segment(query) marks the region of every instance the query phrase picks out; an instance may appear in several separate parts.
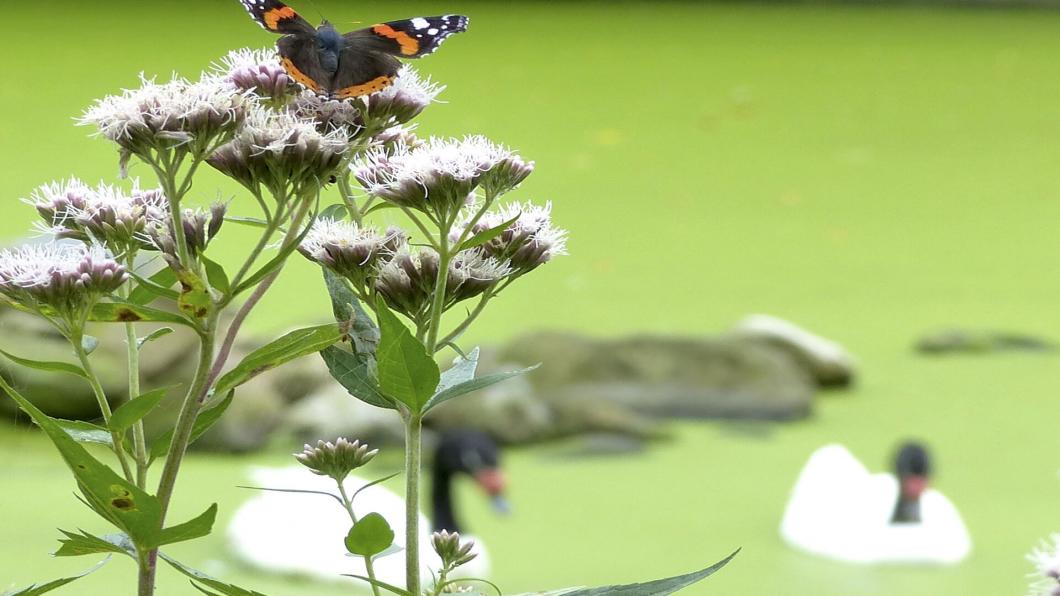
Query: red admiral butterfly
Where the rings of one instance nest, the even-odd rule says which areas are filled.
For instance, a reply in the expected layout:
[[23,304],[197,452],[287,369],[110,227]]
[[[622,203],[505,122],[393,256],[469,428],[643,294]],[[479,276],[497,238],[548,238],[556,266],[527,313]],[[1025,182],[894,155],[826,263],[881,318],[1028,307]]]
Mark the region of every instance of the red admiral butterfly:
[[379,24],[341,35],[327,20],[315,29],[291,8],[277,0],[239,0],[254,19],[266,29],[283,35],[277,43],[283,67],[295,81],[316,93],[342,99],[370,94],[384,89],[393,83],[401,64],[395,57],[418,58],[431,53],[449,36],[467,30],[468,17],[457,15],[422,17]]

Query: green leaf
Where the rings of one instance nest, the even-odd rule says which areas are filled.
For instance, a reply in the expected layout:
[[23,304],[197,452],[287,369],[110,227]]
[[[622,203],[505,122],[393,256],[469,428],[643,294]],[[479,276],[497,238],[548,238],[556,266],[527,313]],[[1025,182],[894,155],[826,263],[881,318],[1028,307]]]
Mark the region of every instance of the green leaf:
[[171,269],[167,267],[158,271],[149,278],[144,278],[132,273],[131,274],[138,283],[137,288],[130,294],[128,302],[139,305],[146,305],[160,297],[175,300],[179,297],[179,293],[171,288],[177,281],[176,273]]
[[424,409],[425,412],[451,399],[489,386],[519,375],[525,374],[538,368],[540,364],[523,369],[494,373],[450,386],[432,396]]
[[412,596],[411,592],[391,584],[360,575],[352,574],[341,574],[344,576],[359,579],[372,585],[386,590],[400,596]]
[[452,387],[474,379],[480,354],[480,349],[476,347],[465,357],[457,357],[452,366],[441,373],[438,386],[435,391],[436,395]]
[[506,229],[517,221],[523,213],[519,212],[515,217],[492,228],[482,231],[468,239],[460,246],[459,250],[465,250],[480,246],[500,236]]
[[81,530],[79,534],[59,529],[59,531],[67,537],[64,539],[60,539],[61,547],[52,555],[57,557],[72,556],[79,556],[100,553],[115,553],[133,556],[136,553],[131,553],[122,545],[122,541],[128,542],[128,538],[122,534],[113,534],[102,537],[98,537]]
[[547,594],[567,596],[666,596],[691,585],[713,574],[730,562],[739,551],[739,549],[724,559],[705,569],[683,575],[641,583],[624,585],[616,585],[593,588],[572,588],[548,592]]
[[189,270],[185,270],[178,273],[178,278],[182,288],[177,301],[179,310],[187,316],[197,319],[205,318],[213,308],[213,303],[205,283],[199,276]]
[[349,337],[355,351],[360,354],[369,354],[373,358],[379,342],[379,330],[371,318],[363,308],[359,300],[349,287],[344,279],[326,268],[322,268],[326,286],[331,300],[334,315],[337,321]]
[[344,204],[334,204],[322,209],[318,218],[319,219],[329,219],[339,221],[344,220],[348,214],[348,210]]
[[109,426],[112,431],[119,434],[123,433],[143,418],[157,406],[168,391],[176,385],[153,390],[143,394],[123,404],[113,412]]
[[51,581],[44,584],[34,584],[23,589],[12,592],[4,592],[4,596],[38,596],[56,589],[88,575],[99,569],[109,561],[109,556],[99,563],[82,573],[78,575]]
[[82,348],[86,354],[90,354],[95,351],[99,344],[99,339],[91,335],[83,335],[81,340]]
[[392,544],[395,536],[393,531],[383,516],[373,512],[365,516],[352,526],[345,540],[345,544],[349,552],[356,555],[371,557],[384,551]]
[[336,346],[330,346],[321,351],[321,355],[327,366],[332,377],[354,397],[371,405],[383,408],[396,409],[394,402],[380,392],[378,382],[372,370],[375,362],[365,355],[353,354]]
[[379,384],[383,393],[389,397],[407,405],[415,412],[420,412],[434,393],[440,379],[439,368],[425,348],[387,307],[384,301],[380,296],[376,309],[381,335],[380,342],[376,353]]
[[213,393],[223,395],[262,373],[297,358],[320,351],[338,342],[343,336],[337,324],[326,324],[293,331],[250,353],[233,369],[219,379]]
[[100,444],[113,447],[113,440],[110,431],[101,426],[82,421],[57,419],[53,419],[55,423],[73,439],[80,443],[87,443]]
[[227,295],[230,290],[230,282],[227,274],[222,266],[218,263],[202,255],[201,257],[207,277],[211,287]]
[[178,314],[139,305],[129,302],[109,302],[107,303],[99,303],[94,306],[90,314],[89,320],[96,322],[137,322],[141,321],[178,324],[193,327],[197,325],[191,320]]
[[201,584],[216,591],[224,596],[266,596],[259,592],[245,589],[216,579],[200,571],[196,570],[181,563],[164,553],[160,552],[159,556],[178,571],[193,580],[193,582]]
[[159,546],[180,542],[187,541],[206,536],[210,533],[215,521],[217,510],[216,502],[210,506],[206,511],[195,518],[186,522],[162,530],[159,541]]
[[143,348],[144,344],[158,339],[173,332],[173,328],[169,327],[161,327],[150,333],[146,336],[137,340],[137,348],[138,350]]
[[238,286],[234,289],[231,295],[235,296],[252,287],[269,275],[281,268],[288,258],[301,243],[312,228],[313,221],[310,221],[302,232],[295,240],[285,247],[281,248],[278,254],[245,280]]
[[225,216],[224,221],[247,226],[259,228],[266,228],[269,226],[268,222],[263,219],[259,218],[239,216]]
[[87,373],[80,367],[73,364],[61,362],[39,361],[18,357],[0,349],[0,354],[15,363],[32,369],[50,372],[61,372],[78,376],[85,379],[89,379]]
[[76,478],[83,496],[90,507],[105,519],[127,534],[140,549],[152,548],[157,541],[161,516],[161,508],[158,500],[116,474],[112,469],[95,459],[58,424],[10,386],[1,376],[0,388],[4,389],[47,435],[57,448]]
[[[234,394],[230,391],[227,396],[217,404],[201,411],[194,422],[189,444],[196,440],[217,422],[232,402]],[[169,450],[173,437],[173,430],[169,430],[151,443],[150,452],[151,460],[164,456]]]

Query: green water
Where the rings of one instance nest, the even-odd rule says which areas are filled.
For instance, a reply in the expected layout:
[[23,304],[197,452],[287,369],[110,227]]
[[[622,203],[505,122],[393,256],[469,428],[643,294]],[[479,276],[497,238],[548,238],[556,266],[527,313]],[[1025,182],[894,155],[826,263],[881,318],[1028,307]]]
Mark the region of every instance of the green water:
[[[862,375],[856,391],[821,396],[815,417],[757,439],[707,424],[680,426],[677,440],[642,457],[577,462],[551,458],[544,449],[513,452],[508,461],[517,515],[496,520],[468,489],[466,515],[493,552],[495,579],[510,591],[640,579],[686,571],[744,547],[734,564],[689,594],[1017,595],[1024,589],[1025,551],[1060,524],[1060,442],[1054,417],[1060,378],[1057,356],[1010,355],[942,360],[918,358],[909,347],[920,333],[947,326],[1013,329],[1060,338],[1057,223],[1060,219],[1060,12],[863,7],[712,6],[689,3],[378,3],[372,6],[316,0],[336,24],[456,11],[472,15],[472,29],[420,64],[449,89],[422,118],[421,133],[484,133],[538,161],[520,196],[554,202],[556,219],[571,230],[570,254],[506,293],[469,339],[493,341],[547,325],[607,335],[640,330],[713,334],[749,311],[779,314],[840,341],[859,357]],[[4,7],[4,33],[5,81],[0,87],[0,238],[21,235],[35,215],[18,201],[40,183],[72,174],[91,180],[114,177],[117,158],[111,147],[70,122],[92,99],[136,83],[137,72],[193,74],[232,47],[270,43],[236,1],[146,3],[27,2]],[[855,568],[810,558],[786,549],[775,536],[781,509],[794,475],[811,450],[828,441],[842,441],[872,466],[881,467],[895,440],[924,436],[939,452],[939,484],[965,515],[977,549],[967,562],[953,569]],[[89,560],[49,560],[57,527],[103,531],[72,498],[73,485],[43,441],[25,432],[2,432],[0,586],[29,583],[88,566]],[[244,495],[235,487],[246,464],[284,461],[279,454],[247,458],[194,457],[183,476],[176,517],[193,516],[215,499],[228,514]],[[328,315],[323,295],[306,295],[318,273],[297,262],[251,322],[257,330],[274,330]],[[198,545],[173,548],[174,554],[270,594],[343,594],[271,579],[232,567],[219,534]],[[66,593],[109,594],[132,574],[131,564],[119,560]],[[234,195],[234,211],[252,212],[236,188],[209,172],[196,185],[196,200]],[[186,582],[167,573],[162,594],[190,594]],[[243,247],[249,237],[233,230],[218,251]]]

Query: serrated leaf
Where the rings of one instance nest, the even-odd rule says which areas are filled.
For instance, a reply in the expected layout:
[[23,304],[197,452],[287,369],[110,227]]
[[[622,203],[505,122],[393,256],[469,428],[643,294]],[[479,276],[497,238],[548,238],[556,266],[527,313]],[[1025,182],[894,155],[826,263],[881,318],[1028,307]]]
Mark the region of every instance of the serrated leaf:
[[52,555],[57,557],[72,556],[79,556],[100,553],[115,553],[132,556],[122,544],[118,541],[117,537],[127,540],[125,536],[120,534],[98,537],[81,530],[79,534],[59,529],[65,538],[60,539],[61,547]]
[[213,308],[213,303],[204,281],[197,275],[188,269],[177,273],[181,286],[181,290],[177,300],[178,309],[187,316],[197,319],[205,318]]
[[332,377],[347,390],[350,395],[373,406],[391,409],[396,409],[395,403],[380,392],[378,382],[372,370],[373,362],[363,355],[353,354],[335,346],[331,346],[321,351],[321,356],[325,362]]
[[377,374],[381,391],[387,396],[406,405],[415,412],[420,412],[434,393],[440,379],[439,368],[424,346],[387,307],[384,301],[380,296],[376,309],[381,336],[376,355]]
[[468,239],[460,246],[459,250],[465,250],[480,246],[498,237],[509,227],[516,222],[522,216],[522,212],[515,216],[515,217],[492,228],[482,231]]
[[349,337],[356,353],[363,354],[370,354],[373,358],[378,345],[380,334],[377,326],[361,305],[360,301],[347,284],[345,280],[326,268],[322,268],[325,284],[331,300],[334,315],[337,321]]
[[83,335],[81,340],[82,348],[85,354],[90,354],[95,351],[99,344],[99,339],[91,335]]
[[15,363],[28,368],[50,372],[61,372],[74,375],[88,380],[88,374],[80,367],[76,365],[62,362],[42,361],[33,360],[19,357],[2,350],[0,350],[0,354]]
[[450,386],[431,397],[423,412],[425,412],[451,399],[489,386],[519,375],[525,374],[534,370],[540,366],[540,364],[523,369],[494,373]]
[[46,415],[0,377],[0,385],[50,438],[75,476],[87,504],[102,517],[127,534],[140,549],[151,548],[157,541],[161,516],[161,508],[158,500],[118,475],[110,468],[93,457],[50,417]]
[[110,557],[108,556],[99,563],[82,573],[74,576],[59,579],[48,582],[44,584],[35,584],[19,590],[11,592],[4,592],[4,596],[38,596],[56,589],[86,576],[96,571],[108,562]]
[[173,328],[169,327],[162,327],[150,333],[146,336],[137,340],[137,349],[142,349],[145,344],[158,339],[173,332]]
[[106,303],[99,303],[94,306],[90,314],[89,320],[95,322],[137,322],[141,321],[167,323],[196,327],[193,321],[178,314],[160,310],[127,302],[110,302]]
[[176,386],[169,386],[147,392],[123,404],[114,411],[111,417],[109,426],[112,431],[118,434],[123,433],[143,418],[157,406],[169,390]]
[[187,541],[206,536],[210,533],[216,519],[217,507],[216,503],[210,506],[205,512],[193,519],[178,525],[163,529],[160,535],[159,542],[159,546],[180,542]]
[[174,559],[165,553],[159,552],[159,556],[179,572],[190,578],[195,582],[212,589],[225,596],[266,596],[259,592],[242,588],[216,579],[202,572],[187,566]]
[[230,282],[227,274],[222,266],[218,263],[204,256],[199,257],[203,263],[206,274],[211,287],[227,295],[230,290]]
[[327,324],[293,331],[255,350],[246,356],[237,366],[227,373],[218,381],[214,390],[215,394],[224,394],[264,372],[294,359],[320,351],[341,340],[342,334],[337,324]]
[[[233,400],[234,394],[230,392],[225,398],[215,405],[209,407],[200,412],[195,421],[189,441],[189,445],[196,440],[218,421]],[[164,456],[169,450],[173,437],[173,430],[169,430],[150,444],[150,458],[154,459]]]
[[623,585],[616,585],[592,588],[573,588],[546,592],[551,595],[561,596],[666,596],[691,585],[713,574],[730,562],[738,554],[739,549],[724,559],[705,569],[679,576],[640,583]]
[[128,297],[128,302],[139,305],[146,305],[160,297],[176,300],[180,293],[171,288],[178,281],[175,272],[167,267],[160,270],[148,278],[144,278],[134,273],[130,273],[139,284]]
[[373,512],[365,516],[352,526],[344,541],[347,549],[351,553],[357,555],[371,557],[383,552],[393,543],[394,533],[389,524],[382,515]]

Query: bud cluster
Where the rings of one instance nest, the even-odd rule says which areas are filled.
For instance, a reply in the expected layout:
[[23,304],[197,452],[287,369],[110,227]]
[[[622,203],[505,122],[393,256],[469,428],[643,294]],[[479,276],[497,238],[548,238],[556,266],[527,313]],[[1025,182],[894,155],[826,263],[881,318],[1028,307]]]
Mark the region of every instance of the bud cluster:
[[344,438],[339,437],[334,443],[319,440],[316,446],[304,445],[303,451],[293,455],[297,460],[316,474],[330,477],[341,483],[351,471],[367,464],[378,454],[378,449],[370,450],[367,444],[362,444],[358,439],[351,442]]
[[284,105],[299,92],[299,87],[290,77],[283,67],[275,50],[271,49],[256,49],[244,48],[229,52],[218,64],[214,65],[214,74],[237,92],[245,92],[276,107]]
[[551,201],[542,206],[513,203],[484,214],[472,224],[473,216],[470,209],[450,235],[455,241],[463,233],[467,239],[510,222],[500,234],[483,244],[482,248],[491,256],[509,262],[512,269],[521,275],[530,271],[551,260],[554,256],[567,254],[566,245],[567,231],[553,226],[551,215]]
[[475,559],[477,554],[472,552],[475,543],[472,539],[462,542],[459,533],[442,530],[431,534],[432,545],[442,562],[443,568],[447,573]]
[[407,241],[404,232],[398,228],[392,227],[382,234],[376,229],[359,226],[355,223],[325,218],[321,218],[315,222],[312,228],[300,244],[299,249],[304,256],[326,267],[349,280],[357,291],[363,296],[368,288],[372,284],[380,262],[391,257]]
[[16,249],[0,251],[0,293],[15,302],[35,310],[50,310],[69,321],[80,322],[100,297],[112,293],[128,279],[128,273],[98,245],[47,243],[49,244],[26,245]]
[[424,111],[445,88],[431,81],[429,77],[423,78],[412,67],[404,66],[399,72],[393,84],[382,91],[370,95],[365,98],[366,105],[365,116],[368,121],[373,123],[375,130],[407,123]]

